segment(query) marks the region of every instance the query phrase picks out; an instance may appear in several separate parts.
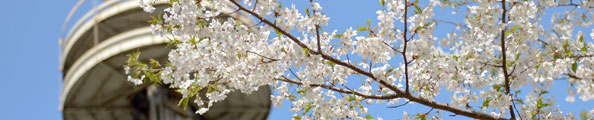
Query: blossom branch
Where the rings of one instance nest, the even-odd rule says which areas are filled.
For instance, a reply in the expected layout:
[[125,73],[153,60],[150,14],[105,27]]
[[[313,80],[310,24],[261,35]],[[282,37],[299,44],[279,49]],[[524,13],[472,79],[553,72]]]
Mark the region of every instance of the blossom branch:
[[[407,23],[408,23],[407,19],[407,15],[409,3],[408,0],[405,0],[405,6],[404,13],[403,18],[404,16],[404,30],[403,39],[406,39],[407,37],[408,30]],[[405,89],[406,93],[410,93],[409,90],[409,82],[408,67],[408,63],[405,63],[405,79],[406,87]],[[404,40],[404,44],[402,53],[404,61],[406,62],[407,61],[406,54],[408,40]]]
[[[569,7],[573,6],[574,7],[584,7],[584,5],[577,4],[573,3],[568,3],[570,4],[560,4],[556,6],[563,7]],[[594,7],[588,6],[588,8],[592,8]]]
[[401,52],[396,49],[396,48],[389,44],[384,41],[382,41],[384,45],[388,46],[389,47],[395,52],[399,53]]
[[[394,98],[398,98],[402,97],[421,104],[438,109],[449,111],[457,114],[477,119],[505,119],[496,117],[480,112],[476,111],[472,111],[451,106],[447,104],[441,103],[431,100],[426,99],[419,96],[414,95],[409,92],[404,92],[406,91],[400,89],[394,85],[378,79],[373,74],[353,65],[349,63],[346,63],[342,61],[322,53],[316,51],[312,51],[309,47],[300,41],[295,37],[293,35],[282,29],[281,29],[273,23],[260,16],[254,12],[247,9],[234,0],[229,0],[241,10],[246,12],[269,26],[273,28],[282,34],[286,36],[292,41],[299,45],[301,48],[309,50],[311,54],[320,55],[324,59],[335,63],[338,65],[351,69],[357,73],[362,74],[369,77],[374,80],[392,90],[396,92],[396,94]],[[408,29],[405,26],[405,35]],[[286,79],[278,79],[281,80],[288,80]],[[324,85],[319,85],[323,87]],[[317,85],[319,84],[315,84],[313,85]]]
[[388,108],[396,108],[406,105],[412,101],[408,101],[404,103],[399,105],[393,106],[388,106]]
[[[320,27],[319,25],[315,25],[316,32],[317,42],[318,52],[322,53],[320,41],[320,33],[319,31]],[[314,15],[315,16],[317,12],[318,11],[314,9],[312,10]],[[311,3],[313,8],[313,0],[310,0],[310,5]]]
[[[502,29],[500,34],[502,35],[500,37],[501,41],[501,45],[502,63],[502,68],[504,76],[505,91],[508,96],[510,95],[510,79],[509,77],[510,75],[507,70],[507,66],[505,40],[505,34],[506,28],[505,28],[503,29]],[[507,12],[506,5],[506,1],[504,0],[501,1],[503,11],[501,15],[502,24],[507,24],[506,16],[508,11]],[[514,110],[512,105],[509,105],[509,109],[510,115],[512,120],[515,120],[515,115]],[[510,102],[513,102],[513,98],[512,101]]]
[[[332,86],[324,84],[309,84],[310,87],[319,87],[323,88],[337,92],[348,94],[352,94],[363,97],[363,98],[374,99],[391,99],[398,98],[401,96],[395,95],[397,94],[385,95],[372,95],[366,94],[352,90],[345,89]],[[284,76],[280,78],[276,78],[275,80],[291,83],[299,85],[304,85],[302,82],[293,80]]]
[[261,57],[264,58],[271,60],[271,62],[274,61],[279,61],[279,59],[271,58],[260,54],[255,52],[249,51],[247,51],[247,53],[251,53]]

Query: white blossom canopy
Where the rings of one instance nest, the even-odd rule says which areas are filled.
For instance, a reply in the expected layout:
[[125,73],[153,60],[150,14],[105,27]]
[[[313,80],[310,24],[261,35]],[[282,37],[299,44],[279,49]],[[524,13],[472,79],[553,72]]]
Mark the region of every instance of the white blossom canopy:
[[[574,101],[576,96],[585,101],[594,99],[594,44],[594,33],[580,30],[592,28],[593,21],[594,0],[433,0],[421,2],[417,0],[378,0],[382,7],[376,13],[378,22],[344,30],[324,31],[330,18],[322,12],[323,8],[318,2],[311,0],[307,9],[299,10],[294,6],[274,0],[170,0],[171,6],[158,18],[154,18],[152,27],[155,35],[171,34],[169,38],[175,49],[169,53],[169,63],[162,66],[158,63],[145,64],[136,60],[137,53],[131,55],[128,66],[129,81],[139,84],[146,81],[169,84],[184,95],[184,100],[196,98],[193,104],[203,107],[195,113],[203,114],[215,102],[223,100],[230,91],[249,93],[264,85],[272,85],[274,93],[271,98],[276,106],[284,100],[291,100],[291,111],[304,113],[295,115],[293,119],[374,119],[367,112],[367,104],[382,104],[391,107],[400,100],[417,103],[439,110],[435,112],[420,113],[415,115],[419,119],[441,119],[440,111],[447,111],[459,115],[477,119],[576,119],[562,112],[551,98],[546,96],[554,80],[563,80],[571,84],[566,101]],[[439,8],[466,9],[463,21],[450,21],[434,19],[434,10]],[[252,15],[257,24],[249,25],[233,19],[217,19],[218,16],[242,13]],[[433,34],[438,23],[458,25],[456,30],[441,38]],[[543,20],[544,11],[558,7],[569,7],[565,11],[555,12],[550,20]],[[442,91],[452,92],[451,101],[437,101],[433,99]],[[148,12],[153,12],[150,1],[140,0],[141,7]],[[530,87],[527,96],[518,96],[520,89]],[[207,90],[206,98],[200,98],[196,91]],[[551,21],[551,29],[545,29],[541,23]],[[357,88],[350,88],[347,84],[361,81]],[[402,119],[409,119],[406,111]],[[594,114],[594,110],[584,114]],[[221,11],[234,11],[229,14]],[[206,9],[207,4],[214,7]]]

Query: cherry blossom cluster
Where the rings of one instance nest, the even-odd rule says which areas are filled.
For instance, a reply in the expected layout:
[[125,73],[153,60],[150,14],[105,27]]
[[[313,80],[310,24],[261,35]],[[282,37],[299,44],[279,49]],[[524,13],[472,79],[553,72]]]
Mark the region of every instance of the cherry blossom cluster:
[[[187,104],[189,100],[200,107],[196,113],[203,114],[216,102],[225,99],[228,93],[235,91],[249,94],[264,86],[271,86],[274,93],[271,98],[274,105],[279,106],[285,100],[291,100],[291,111],[301,113],[294,115],[293,119],[373,119],[375,115],[369,115],[367,105],[372,104],[394,105],[403,101],[419,103],[440,110],[416,114],[417,118],[441,119],[441,110],[476,119],[559,119],[572,118],[573,113],[563,113],[552,98],[545,96],[555,80],[560,80],[571,84],[566,101],[573,102],[577,95],[582,101],[594,100],[594,29],[587,31],[581,30],[592,28],[594,12],[594,0],[575,1],[567,0],[433,0],[421,2],[417,0],[380,0],[381,9],[376,11],[378,23],[367,22],[365,26],[354,26],[345,30],[326,31],[322,28],[329,24],[330,18],[323,13],[323,8],[318,2],[310,0],[306,10],[298,10],[295,5],[284,4],[275,0],[169,0],[171,6],[152,21],[153,34],[169,38],[175,49],[168,53],[168,64],[162,65],[153,60],[148,64],[138,61],[138,53],[132,54],[125,69],[129,81],[137,85],[149,81],[154,84],[167,84],[184,95],[181,103]],[[433,18],[435,8],[466,9],[464,21],[446,21]],[[455,24],[456,29],[442,38],[434,34],[434,30],[443,24]],[[443,88],[451,93],[451,101],[434,101]],[[155,8],[146,0],[140,0],[140,6],[147,12],[154,12]],[[553,12],[550,20],[542,20],[546,9],[561,9],[565,11]],[[250,23],[235,16],[249,16],[256,22]],[[206,98],[200,98],[200,91],[206,91]],[[409,119],[409,114],[405,112],[402,119]],[[546,30],[543,22],[551,22]],[[519,91],[526,87],[531,87],[529,91]],[[351,89],[353,82],[359,86]]]

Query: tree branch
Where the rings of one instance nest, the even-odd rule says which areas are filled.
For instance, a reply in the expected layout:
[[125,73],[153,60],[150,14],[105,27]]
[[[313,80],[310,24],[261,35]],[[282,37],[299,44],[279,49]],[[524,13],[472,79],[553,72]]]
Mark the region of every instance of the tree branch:
[[[354,94],[361,97],[371,99],[391,99],[398,98],[399,96],[394,94],[390,95],[372,95],[366,94],[352,90],[345,89],[332,86],[323,84],[309,84],[310,87],[319,87],[334,91],[342,93],[350,94]],[[291,83],[299,85],[304,85],[302,82],[296,81],[283,76],[282,78],[278,78],[274,80],[279,80],[285,82]]]
[[[502,52],[501,50],[502,58],[502,66],[505,82],[505,91],[508,96],[510,95],[510,81],[509,74],[507,70],[506,54],[505,39],[505,32],[506,28],[502,29],[500,35],[501,33],[501,46]],[[501,15],[502,24],[506,24],[507,23],[506,16],[507,15],[506,2],[507,1],[503,0],[501,2],[503,11]],[[515,115],[514,110],[512,105],[509,105],[509,109],[510,115],[512,120],[515,120]],[[514,100],[510,101],[513,102],[513,101]]]
[[[320,38],[320,33],[319,31],[320,27],[319,25],[315,25],[316,32],[317,42],[318,52],[323,53],[321,49]],[[312,10],[314,15],[315,16],[317,12],[316,10]],[[310,0],[310,5],[311,3],[313,8],[313,0]]]
[[[396,96],[395,94],[394,97],[390,97],[391,99],[396,98],[405,98],[418,103],[431,107],[452,112],[456,114],[465,116],[477,119],[505,119],[503,118],[498,118],[481,112],[468,110],[455,107],[456,106],[449,106],[448,104],[440,103],[417,96],[406,92],[400,89],[394,85],[378,79],[371,73],[361,69],[349,63],[344,62],[332,57],[310,49],[309,47],[300,41],[295,37],[291,34],[286,31],[281,29],[270,21],[265,19],[254,12],[247,9],[234,0],[230,0],[233,4],[237,6],[240,10],[244,11],[253,16],[264,23],[273,28],[282,34],[286,36],[292,41],[299,45],[299,46],[303,48],[311,51],[311,54],[319,55],[326,60],[336,63],[336,64],[350,69],[360,74],[367,76],[372,79],[392,90],[396,92]],[[314,86],[327,87],[333,89],[335,89],[331,86],[325,85],[313,84]],[[352,92],[356,94],[357,93],[349,90],[343,92]],[[341,91],[345,89],[343,89],[336,89]],[[278,79],[281,80],[287,80],[285,79]],[[290,80],[286,82],[291,82]]]
[[396,108],[406,105],[412,101],[408,101],[404,103],[399,105],[393,106],[388,106],[388,108]]
[[[573,3],[569,3],[571,4],[560,4],[556,6],[561,7],[572,7],[570,6],[577,7],[585,7],[582,5],[577,4]],[[593,8],[589,6],[588,6],[588,8]]]
[[[407,17],[408,6],[409,6],[408,0],[405,0],[405,4],[404,15],[404,30],[403,39],[406,39],[404,40],[403,53],[402,51],[403,58],[405,62],[407,61],[406,54],[408,40],[407,39],[406,40],[408,31],[407,22],[408,24]],[[408,63],[405,63],[405,78],[406,86],[405,91],[406,93],[410,93],[409,90],[409,82],[408,67]]]

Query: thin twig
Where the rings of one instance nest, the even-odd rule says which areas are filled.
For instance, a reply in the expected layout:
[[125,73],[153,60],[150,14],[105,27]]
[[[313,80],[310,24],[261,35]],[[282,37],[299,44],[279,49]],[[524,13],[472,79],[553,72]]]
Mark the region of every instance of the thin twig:
[[[407,17],[408,19],[407,15],[409,4],[408,0],[405,0],[405,4],[404,15],[403,14],[404,20],[404,30],[403,39],[405,39],[407,38],[408,28],[407,22],[408,24]],[[405,93],[410,93],[409,90],[409,79],[408,68],[408,64],[405,63],[405,83],[406,81]],[[405,62],[408,61],[406,57],[406,53],[408,40],[404,40],[403,53],[402,51],[403,58]]]
[[522,117],[519,111],[517,110],[515,102],[513,102],[513,97],[512,100],[512,104],[516,112],[517,112],[520,119],[521,120],[522,120]]
[[[352,90],[344,89],[323,84],[309,84],[310,87],[320,87],[337,92],[348,94],[353,94],[364,98],[375,99],[392,99],[400,97],[396,95],[395,94],[387,95],[372,95],[366,94]],[[282,78],[277,78],[274,80],[278,80],[295,84],[300,85],[304,85],[303,83],[298,81],[292,80],[288,78],[283,76]]]
[[406,105],[412,101],[408,101],[404,103],[399,105],[393,106],[389,106],[386,108],[396,108],[401,107],[405,105]]

